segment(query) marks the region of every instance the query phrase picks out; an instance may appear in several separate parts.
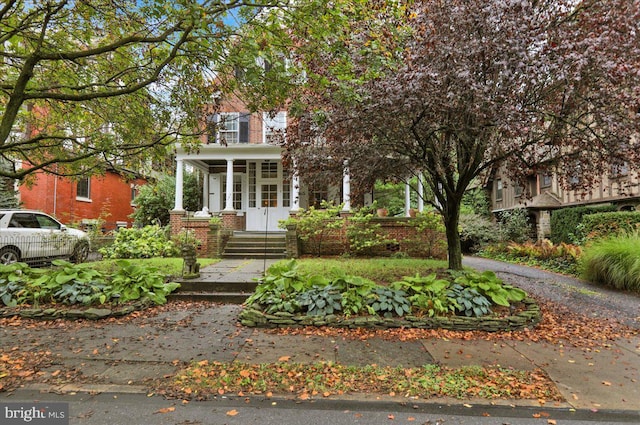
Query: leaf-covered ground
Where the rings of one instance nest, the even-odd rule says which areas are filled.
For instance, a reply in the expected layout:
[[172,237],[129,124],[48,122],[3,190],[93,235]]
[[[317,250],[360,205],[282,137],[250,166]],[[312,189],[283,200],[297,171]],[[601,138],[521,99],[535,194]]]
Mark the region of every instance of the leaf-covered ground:
[[[290,363],[286,357],[281,362],[267,365],[256,365],[239,363],[225,364],[205,363],[192,365],[178,374],[174,380],[164,379],[155,391],[171,396],[185,399],[206,397],[222,393],[266,395],[285,392],[301,398],[363,392],[431,397],[438,396],[555,400],[558,396],[554,385],[541,370],[526,372],[491,368],[433,369],[353,368],[338,364],[323,364],[303,365]],[[266,331],[274,333],[336,336],[355,339],[384,338],[399,340],[432,339],[540,341],[558,345],[572,345],[587,350],[607,346],[614,340],[638,335],[638,330],[625,327],[615,321],[588,317],[556,304],[540,301],[544,319],[536,328],[524,331],[495,333],[408,329],[381,330],[322,328],[285,329]],[[51,371],[52,365],[60,364],[57,357],[49,351],[29,351],[5,342],[0,347],[0,391],[8,391],[33,382],[57,383],[62,382],[91,382],[74,370]],[[178,313],[206,307],[206,303],[173,302],[166,305],[136,312],[128,316],[97,321],[84,320],[74,321],[38,321],[14,317],[0,319],[0,327],[39,328],[67,334],[78,329],[103,327],[115,323],[130,322],[142,326],[159,313]]]

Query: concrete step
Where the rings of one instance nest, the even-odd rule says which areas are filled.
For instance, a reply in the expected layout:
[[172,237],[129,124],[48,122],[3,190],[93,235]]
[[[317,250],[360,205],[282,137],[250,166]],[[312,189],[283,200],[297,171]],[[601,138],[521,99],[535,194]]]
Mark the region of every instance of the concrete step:
[[167,297],[168,301],[206,301],[214,303],[227,304],[243,304],[252,293],[222,292],[218,293],[191,291],[187,291],[183,292],[179,291],[171,294]]
[[256,252],[255,251],[251,252],[249,251],[237,253],[225,251],[221,257],[224,259],[282,259],[286,258],[286,252],[276,252],[272,253]]
[[181,285],[176,292],[205,292],[214,293],[227,292],[250,293],[254,292],[257,286],[257,282],[254,281],[250,282],[228,282],[216,281],[212,282],[210,281],[188,280],[177,280]]

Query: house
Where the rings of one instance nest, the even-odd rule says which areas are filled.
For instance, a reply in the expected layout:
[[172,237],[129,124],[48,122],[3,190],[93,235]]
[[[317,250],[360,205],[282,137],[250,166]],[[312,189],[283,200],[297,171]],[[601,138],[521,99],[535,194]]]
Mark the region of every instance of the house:
[[23,183],[19,187],[20,202],[24,208],[39,210],[54,216],[66,224],[76,224],[87,229],[103,219],[102,230],[111,230],[122,227],[129,227],[133,224],[130,215],[134,212],[136,195],[139,187],[147,182],[145,178],[139,176],[132,178],[126,178],[114,171],[106,171],[104,175],[83,177],[77,180],[42,172],[35,173],[34,179],[27,184]]
[[[614,205],[620,210],[640,210],[640,177],[638,170],[634,171],[626,164],[613,165],[602,176],[598,184],[585,194],[561,187],[558,177],[551,173],[531,173],[524,188],[515,184],[508,177],[503,168],[497,169],[492,178],[488,180],[486,188],[490,194],[491,207],[493,214],[497,216],[500,212],[516,208],[523,208],[527,210],[532,228],[532,236],[538,239],[548,238],[551,232],[550,219],[552,211],[562,208],[590,205]],[[571,183],[579,186],[581,177],[576,175]]]
[[345,163],[343,181],[332,188],[313,188],[301,181],[292,168],[286,166],[282,159],[283,148],[277,142],[286,132],[288,120],[287,112],[283,110],[275,114],[263,113],[249,113],[242,101],[237,98],[230,98],[215,110],[206,114],[206,131],[201,137],[202,144],[197,151],[188,151],[178,145],[176,151],[176,187],[175,206],[171,214],[173,232],[181,228],[179,221],[188,215],[183,206],[184,176],[185,165],[200,170],[204,175],[203,204],[212,214],[221,216],[226,228],[235,230],[271,232],[283,231],[278,226],[279,221],[288,218],[290,214],[314,204],[321,199],[343,203],[345,212],[350,210],[350,191],[348,167]]

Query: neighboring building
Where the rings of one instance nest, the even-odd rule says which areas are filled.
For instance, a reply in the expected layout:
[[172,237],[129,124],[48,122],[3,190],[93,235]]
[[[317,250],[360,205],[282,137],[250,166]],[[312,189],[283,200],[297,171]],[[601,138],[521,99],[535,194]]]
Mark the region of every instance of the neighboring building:
[[258,231],[279,231],[278,222],[288,217],[290,213],[315,204],[318,199],[333,200],[343,204],[346,211],[350,210],[350,190],[348,170],[346,166],[342,184],[338,181],[334,188],[320,188],[312,189],[282,164],[282,148],[276,142],[286,131],[288,119],[286,111],[280,111],[274,116],[264,113],[249,113],[243,103],[237,99],[222,101],[222,106],[214,113],[206,115],[207,133],[201,137],[202,144],[197,152],[187,152],[178,145],[176,155],[177,166],[175,207],[171,215],[175,230],[179,229],[178,218],[186,215],[183,205],[183,175],[185,165],[201,170],[204,174],[203,204],[213,215],[221,215],[226,226],[235,230]]
[[[518,208],[526,208],[532,227],[532,235],[539,239],[548,238],[550,234],[550,217],[553,210],[568,207],[609,204],[615,205],[619,210],[640,210],[640,177],[638,171],[630,170],[627,164],[619,166],[612,166],[602,177],[600,183],[596,186],[585,196],[574,190],[565,190],[560,186],[557,176],[550,174],[531,174],[525,187],[517,186],[507,177],[503,169],[498,169],[487,183],[487,189],[490,193],[492,211],[496,216],[502,211]],[[577,175],[572,183],[579,184],[581,176]]]
[[132,221],[130,215],[134,212],[135,202],[139,187],[146,183],[146,179],[139,177],[129,179],[113,171],[107,171],[104,175],[87,177],[75,180],[42,172],[36,173],[33,182],[29,185],[22,184],[19,188],[19,194],[22,208],[39,210],[56,217],[65,224],[72,224],[87,228],[94,225],[99,219],[105,221],[101,224],[103,230],[109,231],[121,227],[131,227]]

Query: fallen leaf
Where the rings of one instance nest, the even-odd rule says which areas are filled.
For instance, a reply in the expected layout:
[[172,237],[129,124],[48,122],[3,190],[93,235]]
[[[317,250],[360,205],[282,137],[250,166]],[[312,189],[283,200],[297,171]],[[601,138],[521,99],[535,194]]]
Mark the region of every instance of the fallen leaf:
[[389,414],[388,417],[388,419],[393,420],[395,419],[395,416],[391,414]]
[[169,407],[160,409],[154,413],[156,413],[164,414],[169,413],[175,411],[175,407],[173,406]]
[[557,424],[556,420],[550,419],[546,422],[550,425],[557,425]]
[[282,356],[277,360],[280,362],[288,362],[291,358],[291,356]]
[[239,412],[235,409],[228,411],[226,413],[227,416],[234,416],[238,415]]
[[610,386],[612,385],[611,383],[607,381],[603,381],[602,384],[606,386]]

